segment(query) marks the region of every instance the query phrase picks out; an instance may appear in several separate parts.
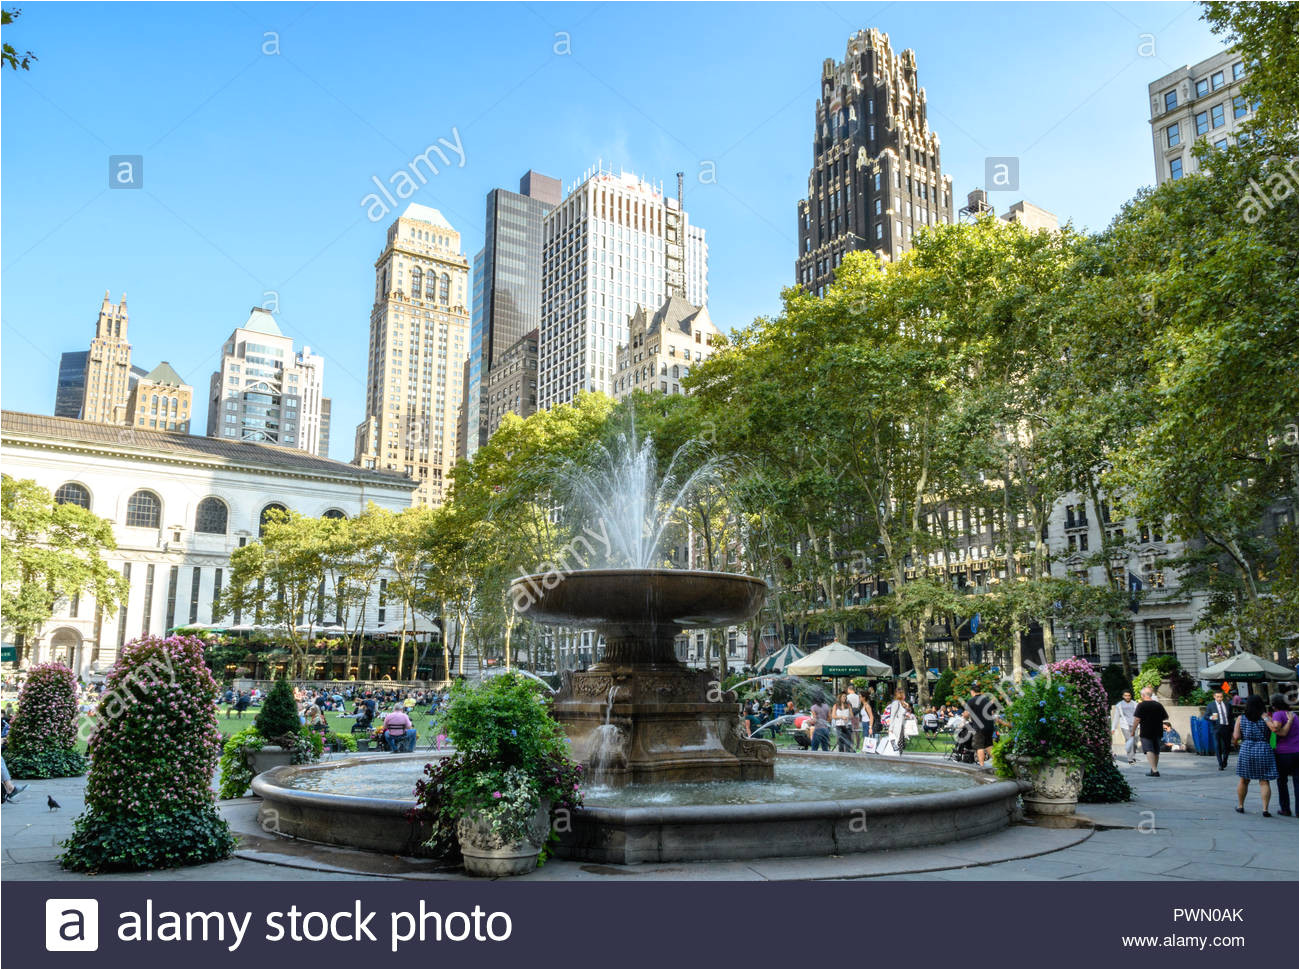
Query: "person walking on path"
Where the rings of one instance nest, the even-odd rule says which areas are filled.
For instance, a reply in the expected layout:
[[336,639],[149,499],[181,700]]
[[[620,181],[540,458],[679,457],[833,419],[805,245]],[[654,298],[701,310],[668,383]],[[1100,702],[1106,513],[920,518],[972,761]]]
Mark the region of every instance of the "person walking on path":
[[1137,705],[1133,700],[1131,691],[1125,690],[1122,695],[1122,699],[1112,707],[1111,726],[1112,733],[1118,729],[1123,737],[1125,745],[1125,752],[1130,765],[1136,762],[1135,754],[1137,741],[1137,737],[1134,730],[1134,716]]
[[1227,703],[1222,690],[1214,690],[1212,700],[1206,707],[1205,717],[1212,723],[1214,746],[1219,770],[1225,770],[1227,765],[1232,744],[1233,729],[1232,724],[1233,720],[1231,706]]
[[863,698],[857,692],[851,682],[845,695],[852,712],[852,725],[853,731],[852,744],[853,750],[860,750],[862,738],[862,716]]
[[1265,717],[1265,703],[1260,696],[1253,694],[1247,699],[1242,716],[1235,723],[1233,737],[1239,744],[1237,763],[1238,782],[1236,812],[1244,813],[1244,803],[1250,780],[1257,780],[1259,784],[1263,817],[1270,817],[1269,806],[1271,795],[1270,782],[1278,777],[1277,764],[1269,743],[1270,735],[1278,730],[1279,724]]
[[[1295,712],[1290,710],[1286,696],[1280,693],[1273,695],[1270,701],[1272,712],[1271,720],[1278,726],[1275,730],[1276,742],[1274,753],[1277,769],[1280,808],[1279,815],[1291,817],[1292,813],[1290,796],[1294,790],[1296,801],[1296,814],[1300,815],[1300,780],[1298,776],[1298,758],[1300,754],[1300,732],[1296,730],[1297,718]],[[1291,790],[1287,789],[1289,777]]]
[[1143,752],[1149,764],[1148,777],[1159,777],[1158,764],[1164,722],[1170,717],[1163,705],[1153,699],[1154,691],[1150,686],[1142,688],[1141,694],[1142,700],[1135,708],[1134,719]]

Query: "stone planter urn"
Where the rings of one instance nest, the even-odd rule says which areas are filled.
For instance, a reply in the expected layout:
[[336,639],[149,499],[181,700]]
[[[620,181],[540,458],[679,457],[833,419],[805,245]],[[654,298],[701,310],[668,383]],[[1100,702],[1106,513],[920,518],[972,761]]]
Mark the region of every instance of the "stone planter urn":
[[1071,815],[1075,813],[1082,784],[1082,767],[1077,762],[1064,759],[1057,759],[1046,762],[1032,762],[1027,759],[1013,758],[1012,762],[1018,775],[1031,784],[1032,789],[1022,796],[1026,811],[1031,814],[1056,816]]
[[463,816],[457,823],[457,834],[466,872],[474,876],[495,877],[520,875],[536,870],[539,855],[546,841],[550,829],[549,803],[542,802],[526,826],[527,838],[522,842],[506,843],[494,834],[488,821],[480,815]]
[[266,745],[261,749],[247,755],[250,770],[256,775],[275,767],[292,764],[292,751],[273,745]]

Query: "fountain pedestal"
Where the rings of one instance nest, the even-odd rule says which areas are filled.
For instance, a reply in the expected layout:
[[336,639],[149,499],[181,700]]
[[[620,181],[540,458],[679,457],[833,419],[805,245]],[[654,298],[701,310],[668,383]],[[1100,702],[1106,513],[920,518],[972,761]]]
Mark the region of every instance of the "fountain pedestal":
[[572,740],[574,757],[585,765],[597,783],[615,785],[668,782],[772,779],[776,749],[770,742],[741,736],[738,702],[709,672],[689,669],[674,657],[674,638],[682,629],[715,626],[744,621],[761,607],[767,584],[753,577],[698,571],[651,569],[609,569],[522,577],[511,587],[516,611],[537,621],[555,625],[595,627],[606,639],[603,659],[587,671],[568,673],[554,703],[554,713]]
[[555,701],[554,712],[573,742],[574,757],[585,764],[597,784],[619,785],[724,780],[764,780],[773,778],[775,749],[770,742],[742,737],[735,695],[721,690],[714,675],[675,664],[671,666],[636,667],[601,664],[590,670],[569,674]]

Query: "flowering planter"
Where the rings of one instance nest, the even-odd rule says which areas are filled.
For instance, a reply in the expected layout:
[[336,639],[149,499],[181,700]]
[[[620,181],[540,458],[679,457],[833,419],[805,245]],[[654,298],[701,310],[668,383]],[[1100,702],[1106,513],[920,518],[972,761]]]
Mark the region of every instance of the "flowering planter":
[[506,844],[493,831],[489,822],[481,815],[462,816],[457,825],[457,834],[466,872],[475,876],[496,877],[520,875],[536,870],[539,855],[549,833],[549,803],[541,803],[527,825],[527,840]]
[[273,768],[292,764],[293,753],[289,750],[276,745],[267,745],[262,748],[247,755],[249,768],[255,776]]
[[1075,814],[1082,783],[1083,773],[1082,768],[1077,762],[1064,759],[1056,759],[1046,762],[1035,762],[1022,758],[1010,758],[1018,776],[1030,783],[1033,788],[1022,796],[1026,811],[1031,814],[1061,816]]

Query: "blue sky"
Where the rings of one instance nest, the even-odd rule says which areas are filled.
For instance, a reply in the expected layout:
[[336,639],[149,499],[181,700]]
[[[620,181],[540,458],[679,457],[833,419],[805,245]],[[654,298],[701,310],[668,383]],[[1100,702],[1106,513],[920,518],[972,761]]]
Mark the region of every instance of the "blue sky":
[[[482,244],[484,195],[530,168],[561,178],[566,187],[598,159],[674,186],[674,172],[686,171],[686,208],[709,235],[711,316],[727,330],[774,311],[794,272],[796,201],[804,195],[811,158],[812,117],[823,58],[841,59],[852,31],[874,26],[889,34],[895,49],[912,47],[957,197],[982,182],[985,156],[1019,156],[1022,191],[993,197],[1000,211],[1021,196],[1087,229],[1101,229],[1140,187],[1154,182],[1147,107],[1147,82],[1222,49],[1191,3],[897,3],[789,4],[23,4],[23,16],[4,39],[39,56],[30,73],[6,71],[1,90],[3,171],[0,183],[0,397],[5,408],[51,413],[59,353],[88,347],[103,291],[128,294],[134,362],[149,368],[166,358],[196,390],[195,430],[205,429],[207,384],[223,341],[253,306],[273,299],[283,331],[327,357],[326,392],[334,399],[332,456],[351,460],[353,427],[361,419],[373,270],[387,224],[367,221],[362,197],[441,137],[464,145],[464,167],[456,156],[410,200],[438,207],[461,232],[469,258]],[[108,190],[108,155],[143,155],[143,189]],[[717,184],[698,181],[713,165]]]

